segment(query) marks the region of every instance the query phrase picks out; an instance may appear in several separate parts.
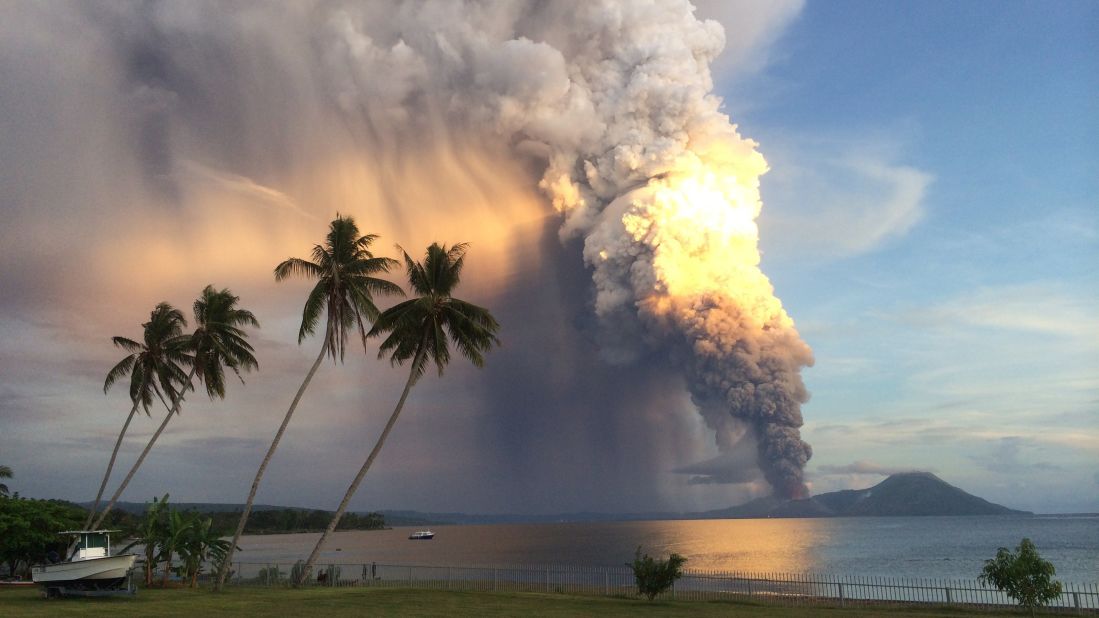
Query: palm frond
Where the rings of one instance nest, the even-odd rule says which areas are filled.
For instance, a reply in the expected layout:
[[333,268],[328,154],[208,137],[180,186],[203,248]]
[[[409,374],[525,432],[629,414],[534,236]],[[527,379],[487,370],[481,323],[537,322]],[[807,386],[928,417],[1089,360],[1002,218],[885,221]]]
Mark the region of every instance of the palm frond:
[[372,277],[363,277],[358,281],[370,296],[378,295],[405,297],[405,292],[401,287],[389,281]]
[[449,351],[448,338],[441,322],[438,318],[440,316],[433,316],[431,333],[430,338],[430,360],[436,365],[439,376],[443,375],[445,366],[449,363],[450,355]]
[[448,282],[447,293],[454,289],[460,282],[461,273],[463,269],[465,256],[469,246],[469,243],[458,243],[446,252],[449,267],[447,275]]
[[308,278],[318,278],[324,273],[319,266],[315,263],[298,258],[291,257],[276,266],[274,270],[274,274],[276,281],[282,281],[291,276],[298,276]]
[[124,337],[116,336],[111,338],[114,345],[132,353],[137,353],[144,350],[145,346],[133,340]]
[[496,335],[499,325],[486,309],[452,298],[445,311],[447,329],[460,352],[476,366],[482,367],[484,362],[484,353],[488,351],[495,345],[500,345]]
[[116,381],[123,377],[130,372],[136,361],[136,355],[131,355],[124,358],[111,369],[108,373],[105,380],[103,388],[105,395]]
[[391,269],[399,266],[400,262],[391,258],[385,257],[365,257],[365,256],[348,263],[345,267],[345,272],[355,275],[369,275],[389,272]]
[[356,323],[361,323],[363,315],[368,319],[373,320],[377,318],[380,312],[373,301],[372,294],[364,287],[354,287],[348,290],[346,301]]
[[243,381],[240,371],[259,368],[253,353],[254,349],[247,339],[247,334],[239,326],[259,327],[259,323],[251,312],[236,306],[239,298],[226,289],[218,291],[208,285],[195,303],[195,320],[198,327],[191,336],[191,340],[187,347],[193,354],[193,361],[197,368],[196,374],[203,383],[210,398],[223,398],[225,393],[224,368],[229,367]]
[[235,327],[244,326],[249,326],[255,328],[259,328],[261,327],[259,322],[251,311],[240,309],[231,312],[227,322],[230,325]]
[[313,288],[307,298],[303,310],[301,326],[299,330],[298,342],[299,344],[309,335],[314,334],[316,326],[320,318],[321,311],[323,310],[326,297],[326,291],[325,282],[322,278]]
[[360,251],[369,254],[368,248],[373,242],[379,238],[379,235],[375,234],[367,234],[359,237],[354,243],[354,247]]
[[450,360],[450,342],[477,367],[484,366],[484,354],[500,343],[497,335],[499,324],[487,309],[452,297],[452,293],[459,282],[469,244],[459,243],[451,247],[434,243],[427,248],[423,262],[416,262],[401,246],[397,246],[404,260],[406,273],[412,291],[420,296],[399,303],[379,314],[366,337],[382,337],[379,347],[379,357],[388,356],[392,365],[400,365],[411,359],[414,365],[410,370],[415,380],[422,376],[428,363],[434,363],[441,376]]
[[333,360],[344,360],[347,336],[352,328],[357,328],[365,346],[366,328],[365,321],[377,318],[378,310],[373,299],[374,294],[400,295],[404,292],[398,285],[370,276],[387,271],[398,263],[390,258],[376,257],[369,251],[370,245],[379,237],[375,234],[360,235],[353,217],[338,214],[330,223],[324,244],[315,245],[312,250],[312,262],[292,257],[276,267],[276,279],[281,280],[293,273],[318,279],[306,300],[299,335],[299,344],[309,335],[314,334],[323,309],[327,314],[326,345]]
[[448,303],[448,309],[454,313],[484,329],[490,332],[493,339],[495,340],[495,334],[501,326],[487,309],[462,300],[451,298]]

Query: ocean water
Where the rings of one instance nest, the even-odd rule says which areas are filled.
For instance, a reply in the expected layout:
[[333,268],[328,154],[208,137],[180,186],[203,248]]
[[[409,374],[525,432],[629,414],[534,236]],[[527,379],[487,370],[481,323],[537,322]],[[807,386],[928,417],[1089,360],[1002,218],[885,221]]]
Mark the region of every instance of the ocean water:
[[[1033,540],[1042,555],[1056,566],[1059,580],[1076,583],[1099,583],[1099,516],[978,517],[929,517],[653,521],[583,523],[434,526],[435,540],[411,541],[406,538],[415,528],[400,527],[381,531],[350,531],[334,533],[320,563],[356,564],[374,562],[392,564],[451,566],[532,565],[621,566],[632,558],[638,546],[651,555],[678,553],[688,558],[687,568],[734,571],[935,578],[976,579],[984,562],[1002,546],[1014,548],[1024,536]],[[244,537],[234,560],[255,563],[291,563],[308,555],[320,533]]]

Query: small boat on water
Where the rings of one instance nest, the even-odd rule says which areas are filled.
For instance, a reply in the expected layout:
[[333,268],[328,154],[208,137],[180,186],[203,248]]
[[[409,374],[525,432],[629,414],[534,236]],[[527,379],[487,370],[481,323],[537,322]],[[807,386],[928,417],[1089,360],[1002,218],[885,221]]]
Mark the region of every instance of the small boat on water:
[[433,531],[427,530],[422,530],[411,533],[408,538],[411,540],[431,540],[435,535]]
[[45,587],[46,597],[56,597],[70,595],[86,595],[134,593],[129,575],[136,559],[137,554],[110,555],[110,534],[118,530],[84,530],[79,531],[67,531],[60,533],[78,536],[77,550],[71,560],[36,566],[32,567],[32,581]]

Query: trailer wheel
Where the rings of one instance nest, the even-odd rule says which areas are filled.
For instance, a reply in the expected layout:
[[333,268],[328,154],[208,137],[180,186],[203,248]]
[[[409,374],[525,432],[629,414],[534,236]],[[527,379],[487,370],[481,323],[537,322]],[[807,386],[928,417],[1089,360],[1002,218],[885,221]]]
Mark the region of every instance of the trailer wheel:
[[60,599],[62,595],[60,589],[55,587],[47,587],[46,592],[46,599]]

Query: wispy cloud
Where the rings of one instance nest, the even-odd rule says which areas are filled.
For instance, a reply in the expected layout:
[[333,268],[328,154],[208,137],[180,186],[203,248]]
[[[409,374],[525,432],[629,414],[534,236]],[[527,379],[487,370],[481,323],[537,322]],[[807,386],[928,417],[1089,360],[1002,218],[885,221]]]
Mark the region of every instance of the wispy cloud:
[[901,473],[914,471],[915,469],[910,466],[885,466],[869,460],[860,460],[849,464],[841,465],[823,465],[816,468],[819,473],[836,475],[857,474],[866,474],[886,476]]
[[901,314],[902,319],[914,323],[942,327],[953,327],[961,325],[1095,340],[1099,338],[1099,302],[1096,298],[1071,289],[1060,283],[1048,281],[1039,281],[1023,284],[983,287],[933,306]]
[[1099,428],[1064,425],[1035,430],[1035,425],[1041,421],[1037,418],[968,412],[960,412],[947,419],[941,416],[927,417],[896,416],[885,420],[870,418],[841,423],[822,425],[807,424],[805,431],[819,440],[845,440],[881,446],[926,446],[952,442],[973,442],[983,444],[1004,439],[1015,439],[1024,434],[1030,444],[1074,449],[1099,455]]
[[275,189],[259,183],[249,177],[215,169],[192,160],[183,160],[180,165],[185,184],[192,186],[201,185],[242,198],[245,202],[272,206],[289,210],[309,219],[320,220],[317,216],[303,209],[289,196]]
[[748,0],[694,0],[697,16],[704,19],[714,19],[724,26],[726,45],[712,67],[714,73],[726,77],[738,77],[758,71],[767,65],[776,48],[773,43],[787,28],[790,22],[800,14],[805,4],[804,0],[775,0],[765,3],[759,3]]
[[989,446],[984,452],[970,455],[970,459],[988,471],[998,474],[1018,474],[1033,470],[1062,470],[1063,466],[1035,459],[1041,455],[1041,445],[1036,441],[1030,438],[1019,436],[1007,436],[1000,439]]
[[836,259],[869,253],[906,234],[924,218],[926,190],[934,179],[930,173],[901,162],[900,148],[874,140],[852,137],[848,139],[811,140],[766,149],[772,170],[763,179],[763,195],[766,206],[760,220],[766,248],[774,255]]

